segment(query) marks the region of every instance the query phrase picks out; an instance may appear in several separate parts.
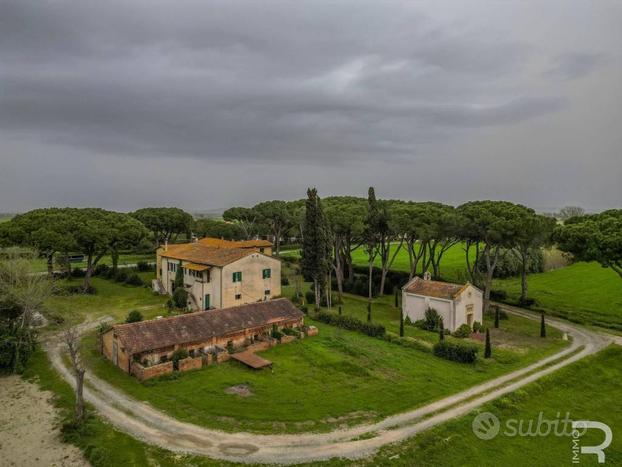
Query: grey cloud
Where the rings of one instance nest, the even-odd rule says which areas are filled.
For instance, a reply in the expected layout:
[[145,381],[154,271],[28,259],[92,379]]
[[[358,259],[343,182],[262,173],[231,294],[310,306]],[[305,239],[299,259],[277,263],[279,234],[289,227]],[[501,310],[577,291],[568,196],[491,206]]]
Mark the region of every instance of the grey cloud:
[[[511,32],[498,25],[485,3],[474,2],[470,8],[477,20],[450,17],[459,4],[449,8],[438,3],[300,1],[296,2],[181,1],[133,0],[99,2],[75,1],[41,2],[22,0],[0,2],[0,158],[0,167],[8,174],[14,151],[28,153],[43,148],[50,159],[69,152],[73,160],[98,161],[119,156],[166,166],[166,172],[181,177],[181,161],[188,159],[225,169],[220,164],[230,164],[231,172],[255,164],[273,172],[271,187],[292,164],[364,169],[370,161],[387,165],[414,162],[434,165],[438,159],[457,161],[463,156],[463,142],[478,140],[481,149],[491,144],[490,131],[517,134],[573,112],[576,98],[552,83],[561,78],[597,75],[605,53],[583,54],[553,47],[545,53],[530,29],[517,23]],[[533,66],[542,55],[555,67],[543,76],[541,66]],[[155,188],[146,185],[141,188],[154,197]],[[560,135],[551,135],[551,141],[561,141]],[[599,50],[586,44],[585,50]],[[214,187],[223,180],[211,180]]]
[[575,79],[583,77],[589,74],[596,68],[605,62],[605,58],[602,54],[586,53],[579,53],[575,52],[562,55],[556,59],[553,67],[545,73],[546,75],[560,79]]

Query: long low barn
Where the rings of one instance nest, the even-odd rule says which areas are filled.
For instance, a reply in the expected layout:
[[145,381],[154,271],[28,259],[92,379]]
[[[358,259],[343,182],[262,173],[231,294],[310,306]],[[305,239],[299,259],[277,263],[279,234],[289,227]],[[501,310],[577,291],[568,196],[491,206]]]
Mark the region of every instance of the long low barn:
[[300,328],[303,324],[303,313],[288,300],[283,298],[220,309],[195,312],[177,316],[132,323],[115,325],[102,336],[102,354],[127,373],[132,373],[132,362],[139,362],[143,367],[170,361],[173,353],[179,349],[186,349],[191,356],[221,351],[228,347],[241,347],[269,335],[275,326],[279,329],[286,328]]

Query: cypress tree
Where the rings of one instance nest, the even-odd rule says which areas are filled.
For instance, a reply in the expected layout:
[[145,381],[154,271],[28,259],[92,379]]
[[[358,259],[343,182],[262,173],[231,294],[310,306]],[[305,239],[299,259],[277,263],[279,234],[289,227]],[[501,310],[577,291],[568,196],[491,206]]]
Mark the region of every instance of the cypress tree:
[[545,338],[546,336],[546,328],[544,312],[542,312],[541,315],[540,338]]
[[180,260],[177,266],[175,278],[174,283],[175,288],[183,287],[184,283],[183,274],[182,262]]
[[486,334],[485,347],[484,358],[491,358],[492,354],[491,344],[489,328],[486,328]]
[[338,314],[341,315],[342,315],[342,307],[343,306],[339,305],[338,310]]
[[330,266],[330,258],[331,246],[329,226],[325,217],[320,199],[315,188],[309,188],[307,191],[307,199],[305,205],[305,219],[303,227],[303,243],[301,263],[303,275],[313,281],[315,297],[315,309],[319,311],[320,303],[320,290],[322,282],[326,280]]
[[445,337],[444,332],[444,325],[443,318],[441,317],[439,317],[439,341],[443,341]]
[[497,304],[497,306],[495,306],[495,312],[494,323],[494,327],[498,329],[499,328],[500,312],[500,308]]
[[372,306],[371,302],[368,302],[367,307],[367,321],[370,322],[371,322],[371,312]]

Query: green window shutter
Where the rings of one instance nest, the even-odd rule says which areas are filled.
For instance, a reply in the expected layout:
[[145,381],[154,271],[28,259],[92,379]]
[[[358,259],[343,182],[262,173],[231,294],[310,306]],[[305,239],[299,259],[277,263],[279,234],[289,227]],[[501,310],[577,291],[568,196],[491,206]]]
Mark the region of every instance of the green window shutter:
[[271,269],[264,269],[263,272],[263,279],[271,278]]

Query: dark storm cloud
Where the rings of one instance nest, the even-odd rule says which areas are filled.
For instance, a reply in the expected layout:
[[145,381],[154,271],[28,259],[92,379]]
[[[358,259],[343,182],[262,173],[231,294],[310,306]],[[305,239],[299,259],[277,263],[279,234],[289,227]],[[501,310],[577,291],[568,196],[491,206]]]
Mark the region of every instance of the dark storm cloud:
[[[463,14],[486,18],[480,23],[449,15],[460,3],[363,2],[107,1],[18,1],[0,2],[0,147],[5,175],[12,171],[28,172],[24,160],[43,148],[47,158],[63,157],[68,170],[109,156],[132,157],[152,162],[150,177],[140,189],[152,194],[160,165],[165,163],[168,176],[183,176],[172,162],[186,157],[201,163],[227,163],[232,172],[253,162],[271,170],[276,181],[283,173],[278,164],[291,163],[362,167],[361,162],[378,163],[467,158],[462,154],[462,138],[474,138],[492,129],[503,130],[542,121],[573,109],[573,98],[551,82],[579,80],[595,72],[604,62],[600,53],[549,51],[525,32],[509,34],[505,26],[496,26],[491,9],[484,4],[479,15],[476,4]],[[9,154],[25,153],[20,164],[11,161]],[[265,196],[254,191],[248,199]],[[14,182],[0,178],[6,187]],[[173,202],[188,203],[186,197]]]

